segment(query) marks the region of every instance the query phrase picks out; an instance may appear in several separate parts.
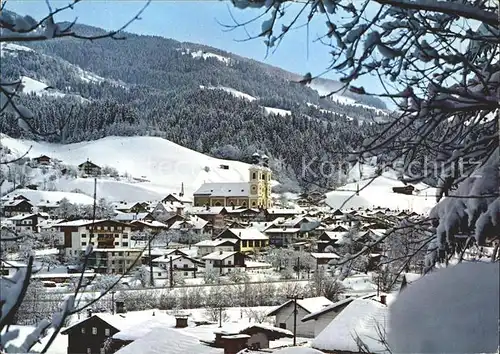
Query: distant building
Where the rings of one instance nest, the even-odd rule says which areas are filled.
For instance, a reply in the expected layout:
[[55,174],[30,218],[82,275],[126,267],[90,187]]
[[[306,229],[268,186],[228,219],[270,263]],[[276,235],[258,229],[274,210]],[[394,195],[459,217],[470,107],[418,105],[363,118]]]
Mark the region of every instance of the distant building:
[[38,164],[41,165],[49,165],[51,161],[51,158],[45,155],[41,155],[41,156],[32,159]]
[[258,230],[250,228],[244,229],[232,229],[228,228],[219,234],[216,238],[223,239],[230,239],[237,240],[236,246],[236,250],[246,254],[247,253],[254,253],[259,251],[269,246],[269,238]]
[[38,224],[44,220],[48,220],[49,216],[38,213],[34,213],[32,214],[19,214],[12,217],[8,219],[12,224],[13,228],[16,232],[28,231],[39,232]]
[[249,169],[249,182],[215,183],[204,183],[194,194],[194,206],[234,207],[244,207],[261,208],[265,209],[270,208],[272,204],[271,193],[271,181],[272,171],[267,167],[256,165],[252,165]]
[[87,160],[87,161],[79,165],[78,166],[78,170],[83,173],[89,176],[100,176],[102,171],[101,167],[93,163],[89,160]]
[[34,205],[28,200],[21,196],[15,198],[12,200],[7,201],[3,203],[3,214],[7,217],[11,217],[16,215],[27,214],[31,213]]
[[201,258],[205,263],[205,270],[214,269],[222,275],[228,274],[232,271],[237,268],[245,268],[244,254],[236,251],[227,252],[223,251],[216,251],[205,256]]

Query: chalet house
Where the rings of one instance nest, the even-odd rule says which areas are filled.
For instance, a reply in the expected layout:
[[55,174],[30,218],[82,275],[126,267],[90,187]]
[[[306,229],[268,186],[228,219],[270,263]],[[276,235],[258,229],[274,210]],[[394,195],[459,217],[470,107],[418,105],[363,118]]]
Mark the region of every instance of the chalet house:
[[311,344],[312,348],[328,353],[356,353],[367,352],[364,350],[359,350],[359,343],[360,340],[369,348],[371,353],[389,353],[380,337],[387,331],[388,319],[388,309],[386,305],[375,300],[358,298],[348,304],[314,339]]
[[233,207],[231,208],[226,208],[227,214],[230,217],[234,220],[248,221],[251,220],[264,220],[265,218],[265,214],[263,210],[255,208],[249,208],[241,207],[237,208]]
[[237,239],[217,239],[213,240],[203,240],[194,245],[197,247],[197,256],[200,258],[211,253],[219,251],[229,252],[234,251],[237,243]]
[[336,248],[340,246],[337,242],[341,241],[346,231],[339,232],[335,231],[324,231],[319,237],[317,242],[318,252],[325,252],[325,249],[330,248],[328,249]]
[[40,213],[33,213],[31,214],[19,214],[9,218],[8,220],[13,224],[13,228],[16,232],[27,231],[39,232],[38,224],[45,220],[49,219],[49,215],[44,215]]
[[118,316],[114,316],[102,314],[96,314],[72,325],[61,332],[61,334],[68,336],[67,354],[95,354],[104,353],[103,347],[105,342],[120,330],[120,329],[124,324],[124,319],[120,320]]
[[[305,316],[300,320],[303,322],[309,322],[314,323],[314,337],[318,336],[333,319],[344,309],[353,301],[357,298],[353,297],[350,297],[343,300],[338,301],[315,312]],[[365,299],[373,298],[375,295],[369,295],[361,298]]]
[[275,219],[283,217],[284,218],[294,217],[300,214],[301,213],[299,210],[295,209],[283,209],[271,208],[273,209],[269,209],[265,210],[265,215],[266,221],[274,221]]
[[236,250],[245,254],[250,253],[255,253],[269,246],[269,238],[258,230],[250,228],[244,229],[230,229],[228,228],[220,233],[216,238],[223,239],[233,239],[237,240]]
[[41,165],[49,165],[51,161],[51,158],[45,155],[41,155],[41,156],[32,159],[38,164]]
[[218,216],[223,216],[227,214],[226,208],[224,207],[210,207],[206,206],[208,207],[193,207],[190,211],[191,215],[195,215],[212,223],[212,225],[216,224],[216,220]]
[[265,235],[269,238],[269,244],[278,247],[285,247],[294,243],[298,241],[300,232],[300,228],[296,228],[283,226],[281,227],[273,227],[269,228],[264,231]]
[[265,349],[269,348],[270,341],[278,340],[282,338],[292,338],[293,334],[291,331],[263,324],[251,324],[244,328],[236,328],[239,326],[232,326],[228,328],[223,328],[214,332],[215,336],[215,340],[211,343],[214,347],[223,348],[226,346],[225,339],[228,336],[248,335],[248,338],[246,342],[246,347],[251,350]]
[[176,202],[181,204],[182,205],[186,204],[187,206],[192,205],[192,200],[185,196],[184,197],[184,193],[180,193],[178,194],[174,193],[170,193],[160,201],[165,204]]
[[121,222],[130,222],[138,220],[151,221],[155,220],[154,216],[151,213],[145,212],[140,213],[136,212],[126,212],[116,211],[116,215],[115,215],[114,219]]
[[7,201],[3,203],[3,212],[4,216],[9,217],[22,214],[28,214],[32,212],[34,206],[31,202],[24,198],[19,198],[17,197],[12,200]]
[[87,247],[88,243],[93,243],[95,250],[96,248],[111,249],[117,247],[130,247],[130,241],[131,225],[122,223],[112,220],[96,220],[94,224],[91,220],[85,220],[81,219],[67,222],[54,225],[54,228],[59,231],[60,235],[61,243],[64,253],[68,256],[79,256],[83,247]]
[[[311,338],[315,337],[314,328],[314,324],[310,322],[300,322],[300,320],[306,316],[319,311],[324,308],[333,304],[333,302],[322,296],[321,297],[305,298],[306,299],[297,300],[297,312],[296,335],[300,337]],[[275,316],[275,326],[284,329],[293,330],[294,316],[294,300],[289,300],[267,314],[270,316]]]
[[54,211],[59,208],[60,204],[60,201],[42,200],[37,204],[36,203],[36,208],[40,211],[49,213]]
[[87,160],[87,161],[79,165],[78,166],[78,170],[82,173],[88,176],[99,176],[103,173],[101,167],[93,163],[89,160]]
[[216,251],[205,256],[201,259],[205,262],[205,270],[213,269],[218,270],[221,275],[225,275],[231,272],[236,268],[245,268],[245,257],[242,253],[235,251],[228,252],[222,251]]
[[[157,268],[164,273],[166,279],[170,277],[170,269],[174,272],[181,275],[186,278],[188,277],[195,278],[199,267],[204,266],[205,263],[190,257],[184,254],[175,254],[173,253],[159,257],[152,260],[152,265]],[[159,278],[163,276],[160,274],[155,274]]]
[[[184,217],[180,215],[173,215],[164,221],[165,224],[170,228],[175,222],[184,220]],[[163,221],[163,219],[160,219],[160,221]]]
[[140,220],[134,220],[130,222],[130,224],[133,232],[134,231],[138,231],[143,232],[148,231],[152,233],[156,233],[167,230],[168,229],[168,225],[158,221]]
[[312,258],[314,259],[316,264],[316,268],[323,267],[328,267],[329,263],[332,261],[338,260],[341,258],[338,254],[331,252],[332,253],[328,253],[322,252],[324,253],[311,253]]
[[[209,233],[210,229],[209,226],[209,222],[199,217],[196,216],[189,219],[180,221],[176,221],[174,224],[170,226],[169,230],[175,230],[180,232],[181,234],[191,232],[197,234],[204,234]],[[183,241],[178,241],[181,242]]]
[[116,211],[124,213],[136,213],[134,214],[143,213],[149,213],[148,209],[147,204],[141,203],[139,202],[131,203],[123,201],[119,201],[121,202],[116,202],[112,204],[112,205]]

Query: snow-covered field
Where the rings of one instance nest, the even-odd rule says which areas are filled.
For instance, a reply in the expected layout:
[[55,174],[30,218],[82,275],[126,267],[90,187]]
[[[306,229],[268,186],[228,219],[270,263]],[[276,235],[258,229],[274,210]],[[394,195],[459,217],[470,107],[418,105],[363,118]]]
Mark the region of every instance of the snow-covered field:
[[[358,165],[352,169],[348,177],[349,183],[333,191],[326,194],[326,200],[327,204],[334,208],[363,208],[383,207],[395,210],[410,210],[420,213],[428,213],[431,208],[435,206],[435,188],[430,187],[422,183],[414,184],[415,190],[413,195],[405,195],[392,192],[392,187],[400,187],[404,184],[397,179],[396,173],[392,171],[383,172],[382,175],[373,179],[375,169],[367,165],[363,165],[360,170]],[[356,193],[359,187],[359,195]]]
[[256,98],[250,95],[232,88],[221,86],[216,86],[218,87],[200,85],[200,89],[201,89],[222,90],[231,94],[237,98],[240,98],[245,99],[249,101],[254,101],[257,99]]
[[5,198],[12,198],[18,195],[22,195],[29,199],[32,203],[51,202],[55,202],[65,198],[71,203],[78,204],[86,204],[88,205],[93,204],[94,200],[93,198],[87,195],[79,193],[68,192],[54,191],[46,191],[26,189],[18,189],[6,195],[5,194]]
[[[248,181],[248,164],[212,158],[158,137],[108,137],[94,141],[63,145],[59,144],[14,139],[5,135],[1,135],[2,144],[18,155],[22,155],[32,146],[27,157],[36,157],[42,154],[62,160],[66,164],[77,166],[88,159],[101,166],[113,166],[121,173],[128,173],[135,177],[145,176],[150,182],[127,182],[110,179],[99,179],[97,184],[98,196],[113,200],[154,200],[162,197],[171,192],[179,192],[183,182],[186,195],[190,195],[205,182],[241,182]],[[64,191],[71,191],[77,188],[90,195],[93,193],[94,181],[90,178],[83,178],[71,179],[62,178],[54,182],[57,189]],[[230,166],[222,170],[221,165]]]
[[266,107],[265,106],[263,107],[266,114],[273,114],[277,115],[286,116],[291,115],[291,111],[290,110],[280,109],[278,108]]

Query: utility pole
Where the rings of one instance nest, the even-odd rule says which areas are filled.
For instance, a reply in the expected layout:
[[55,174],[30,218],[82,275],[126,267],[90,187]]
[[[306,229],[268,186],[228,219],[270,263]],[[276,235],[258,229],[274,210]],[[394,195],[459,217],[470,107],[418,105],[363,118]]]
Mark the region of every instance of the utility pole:
[[300,280],[300,257],[298,257],[297,260],[297,279]]
[[115,305],[114,296],[116,291],[112,290],[114,291],[111,291],[112,304],[111,305],[112,313],[114,316],[115,312]]
[[297,306],[297,300],[300,300],[304,298],[297,295],[293,295],[295,296],[289,296],[286,298],[293,300],[294,304],[294,310],[293,335],[293,346],[296,346],[296,336],[297,318],[297,313],[298,315]]
[[154,278],[153,267],[151,251],[151,246],[152,236],[151,232],[148,232],[148,254],[149,264],[150,282],[150,286],[153,287],[154,285]]
[[169,263],[169,268],[170,278],[169,276],[170,284],[170,288],[172,288],[174,287],[173,270],[173,263],[172,256],[170,256]]

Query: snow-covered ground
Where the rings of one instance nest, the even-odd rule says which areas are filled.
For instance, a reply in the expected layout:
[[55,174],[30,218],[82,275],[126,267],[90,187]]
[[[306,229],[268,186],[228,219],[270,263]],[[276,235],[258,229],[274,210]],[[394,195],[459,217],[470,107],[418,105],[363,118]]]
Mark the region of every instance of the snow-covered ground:
[[[241,162],[221,160],[207,156],[158,137],[108,137],[94,141],[63,145],[51,143],[14,139],[5,135],[1,135],[2,144],[18,155],[22,155],[31,147],[27,157],[36,157],[42,154],[62,160],[66,164],[77,166],[89,159],[98,165],[115,167],[120,173],[128,173],[134,177],[145,176],[149,182],[127,182],[110,179],[99,179],[97,184],[98,196],[112,200],[136,201],[141,200],[156,200],[163,197],[168,193],[180,191],[183,182],[186,195],[190,195],[205,182],[244,182],[249,180],[249,165]],[[93,195],[94,181],[90,178],[83,178],[71,179],[62,178],[53,182],[58,190],[71,191],[77,188],[81,190],[86,194]],[[224,170],[221,165],[230,166]]]
[[221,86],[216,86],[218,87],[200,85],[201,90],[202,89],[221,90],[227,92],[231,94],[237,98],[240,98],[245,99],[249,101],[254,101],[257,99],[256,98],[250,95],[232,88]]
[[265,106],[263,107],[266,114],[273,114],[277,115],[286,116],[291,115],[291,111],[290,110],[280,109],[278,108],[266,107]]
[[22,75],[21,80],[22,88],[22,92],[28,94],[45,95],[57,97],[64,97],[65,94],[48,88],[49,86],[44,83]]
[[48,202],[56,202],[62,199],[66,198],[70,203],[79,204],[86,204],[88,205],[93,204],[94,200],[93,198],[89,196],[84,194],[71,192],[51,191],[46,191],[26,189],[16,189],[16,190],[6,195],[2,198],[13,198],[17,195],[22,195],[29,199],[33,203]]
[[203,59],[214,58],[226,64],[227,65],[229,65],[232,60],[231,58],[225,57],[214,53],[202,51],[203,50],[199,50],[195,52],[189,52],[193,58],[201,58]]
[[[380,207],[403,210],[407,209],[426,214],[435,206],[435,188],[430,187],[422,183],[414,184],[415,190],[413,195],[398,194],[392,191],[392,187],[400,187],[404,184],[397,179],[397,174],[393,171],[387,171],[382,173],[382,175],[373,179],[375,168],[367,165],[362,165],[361,170],[358,165],[351,169],[348,179],[349,183],[333,191],[326,194],[326,200],[327,204],[334,208],[339,208],[343,205],[343,209],[350,208],[367,208]],[[359,188],[359,195],[356,193]]]

